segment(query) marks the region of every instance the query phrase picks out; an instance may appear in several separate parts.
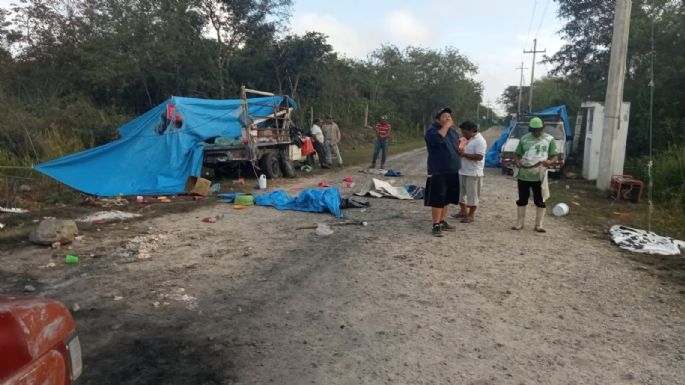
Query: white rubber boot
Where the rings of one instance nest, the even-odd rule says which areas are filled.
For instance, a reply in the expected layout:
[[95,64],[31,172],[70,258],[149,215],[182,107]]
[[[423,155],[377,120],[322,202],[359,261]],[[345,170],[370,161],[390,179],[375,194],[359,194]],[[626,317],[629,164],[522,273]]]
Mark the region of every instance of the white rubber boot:
[[535,231],[543,233],[547,232],[546,231],[543,226],[543,224],[545,213],[545,208],[538,208],[540,207],[536,208]]
[[512,230],[520,230],[524,227],[524,223],[526,212],[526,206],[517,206],[517,217],[516,224],[510,228],[512,228]]

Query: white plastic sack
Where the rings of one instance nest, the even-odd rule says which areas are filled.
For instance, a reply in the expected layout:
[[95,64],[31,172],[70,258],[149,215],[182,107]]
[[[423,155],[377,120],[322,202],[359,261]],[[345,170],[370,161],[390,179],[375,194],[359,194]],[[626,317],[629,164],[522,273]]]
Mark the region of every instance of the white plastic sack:
[[681,255],[681,250],[685,250],[685,242],[667,237],[660,236],[655,233],[620,225],[613,225],[610,230],[610,234],[613,242],[623,249],[639,253],[665,255]]

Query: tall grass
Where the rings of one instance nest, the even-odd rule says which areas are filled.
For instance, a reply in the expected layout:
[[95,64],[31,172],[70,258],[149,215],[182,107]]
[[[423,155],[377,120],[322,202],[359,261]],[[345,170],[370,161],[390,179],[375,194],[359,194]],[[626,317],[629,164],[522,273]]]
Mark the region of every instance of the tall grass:
[[[685,143],[678,146],[672,146],[653,157],[652,177],[653,183],[653,198],[654,202],[662,206],[669,207],[682,214],[685,209]],[[627,163],[626,169],[630,169],[635,176],[644,181],[647,187],[649,177],[648,172],[648,165],[649,159],[645,156]]]

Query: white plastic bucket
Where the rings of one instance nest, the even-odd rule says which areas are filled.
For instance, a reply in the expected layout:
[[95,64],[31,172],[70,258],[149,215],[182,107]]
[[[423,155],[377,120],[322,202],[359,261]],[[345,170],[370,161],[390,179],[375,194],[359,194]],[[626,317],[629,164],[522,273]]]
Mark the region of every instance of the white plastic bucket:
[[261,174],[259,178],[259,183],[258,181],[259,187],[259,189],[266,189],[267,187],[267,177],[263,174]]
[[552,211],[554,216],[559,217],[566,216],[569,212],[569,207],[567,204],[563,203],[557,203],[559,204],[555,205]]

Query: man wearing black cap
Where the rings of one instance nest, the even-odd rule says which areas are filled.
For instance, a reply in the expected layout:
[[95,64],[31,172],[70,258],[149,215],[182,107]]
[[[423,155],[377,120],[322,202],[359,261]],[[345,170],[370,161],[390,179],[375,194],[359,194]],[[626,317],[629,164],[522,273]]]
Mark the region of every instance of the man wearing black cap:
[[428,154],[428,174],[424,204],[432,208],[432,236],[443,237],[443,231],[455,231],[456,227],[450,225],[444,220],[447,216],[449,204],[459,204],[459,181],[460,157],[458,153],[458,137],[456,132],[453,128],[452,111],[446,107],[439,110],[435,115],[435,122],[426,130],[425,138]]

